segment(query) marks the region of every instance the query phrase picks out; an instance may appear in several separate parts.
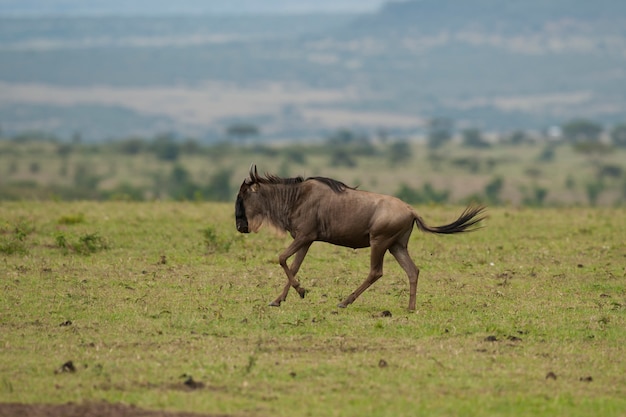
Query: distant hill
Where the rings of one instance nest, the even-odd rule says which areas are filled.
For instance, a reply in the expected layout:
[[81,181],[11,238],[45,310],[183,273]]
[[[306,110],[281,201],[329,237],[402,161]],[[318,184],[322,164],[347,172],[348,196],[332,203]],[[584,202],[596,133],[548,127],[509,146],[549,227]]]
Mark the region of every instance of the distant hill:
[[0,15],[25,16],[44,16],[48,15],[63,16],[93,16],[97,15],[134,16],[176,15],[187,14],[239,14],[280,13],[343,12],[355,13],[375,10],[384,0],[229,0],[179,0],[175,1],[165,0],[49,0],[1,0],[0,5]]
[[395,97],[414,95],[415,101],[403,100],[401,106],[432,114],[441,114],[466,120],[470,124],[489,127],[512,127],[516,124],[537,127],[575,116],[597,118],[607,122],[626,119],[626,28],[626,2],[619,0],[578,1],[564,0],[503,1],[499,0],[416,0],[401,2],[388,2],[378,13],[360,16],[334,37],[355,44],[369,44],[370,51],[376,44],[379,50],[377,59],[371,54],[370,66],[385,65],[390,69],[384,74],[380,70],[371,72],[370,84],[381,84],[395,91]]
[[[375,12],[363,14],[218,15],[50,17],[0,18],[0,125],[6,133],[39,127],[64,133],[80,130],[84,139],[168,131],[214,140],[231,124],[243,121],[259,125],[262,139],[321,136],[340,128],[377,132],[383,130],[404,135],[422,133],[427,119],[440,116],[455,120],[457,128],[476,127],[487,130],[543,129],[580,116],[608,125],[626,120],[626,3],[621,0],[582,1],[417,0],[388,3]],[[19,0],[16,4],[33,5],[35,0]],[[279,0],[265,4],[279,6]]]
[[626,17],[626,2],[619,0],[578,1],[566,0],[552,0],[548,1],[536,0],[519,1],[501,0],[415,0],[399,2],[388,2],[378,13],[358,19],[349,29],[370,34],[380,30],[396,32],[404,32],[428,34],[443,31],[481,30],[500,33],[533,32],[555,22],[565,22],[603,31],[610,29],[626,30],[624,24]]

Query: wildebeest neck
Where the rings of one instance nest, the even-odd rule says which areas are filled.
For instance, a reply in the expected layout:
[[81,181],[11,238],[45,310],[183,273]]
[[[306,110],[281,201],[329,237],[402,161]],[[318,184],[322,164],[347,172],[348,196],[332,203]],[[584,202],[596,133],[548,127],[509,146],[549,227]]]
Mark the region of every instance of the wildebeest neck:
[[276,185],[269,187],[264,187],[262,190],[263,196],[266,203],[265,210],[265,218],[268,223],[279,229],[291,232],[292,230],[290,222],[292,210],[298,201],[301,189],[300,184],[292,184],[288,185]]

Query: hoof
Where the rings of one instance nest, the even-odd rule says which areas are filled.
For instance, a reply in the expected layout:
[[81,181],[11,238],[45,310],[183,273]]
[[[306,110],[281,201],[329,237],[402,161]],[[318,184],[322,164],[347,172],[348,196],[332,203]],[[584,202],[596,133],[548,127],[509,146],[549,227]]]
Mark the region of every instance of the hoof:
[[269,306],[274,307],[280,307],[280,302],[275,301],[271,301],[273,302],[269,303]]
[[336,306],[339,308],[347,308],[348,305],[343,302],[340,303]]
[[306,289],[299,287],[297,290],[298,293],[303,300],[308,291]]

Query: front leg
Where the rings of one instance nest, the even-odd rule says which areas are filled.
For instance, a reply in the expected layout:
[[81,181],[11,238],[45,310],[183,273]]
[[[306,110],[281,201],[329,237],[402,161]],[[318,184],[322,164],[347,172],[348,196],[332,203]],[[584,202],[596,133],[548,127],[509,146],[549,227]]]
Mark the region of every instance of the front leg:
[[[295,239],[292,243],[279,257],[279,263],[283,268],[287,276],[287,282],[281,293],[270,305],[278,307],[284,301],[285,301],[290,288],[293,286],[300,296],[301,298],[305,298],[306,290],[301,287],[299,282],[295,277],[313,241],[304,241]],[[296,256],[290,268],[287,265],[287,260],[295,253]]]
[[[282,293],[273,301],[268,306],[279,307],[282,302],[285,301],[290,288],[292,286],[290,282],[286,282],[288,283],[284,286]],[[300,286],[296,287],[294,287],[298,292],[301,298],[304,298],[306,294],[308,291]]]

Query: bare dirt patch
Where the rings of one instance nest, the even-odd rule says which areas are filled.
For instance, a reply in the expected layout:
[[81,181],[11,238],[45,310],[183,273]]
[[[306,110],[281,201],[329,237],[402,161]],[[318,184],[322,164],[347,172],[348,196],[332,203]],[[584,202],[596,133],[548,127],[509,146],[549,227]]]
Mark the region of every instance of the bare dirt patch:
[[133,406],[118,404],[112,404],[104,402],[92,403],[79,404],[69,403],[57,405],[35,404],[22,404],[12,403],[0,404],[0,417],[114,417],[219,417],[226,417],[226,415],[204,414],[141,409]]

